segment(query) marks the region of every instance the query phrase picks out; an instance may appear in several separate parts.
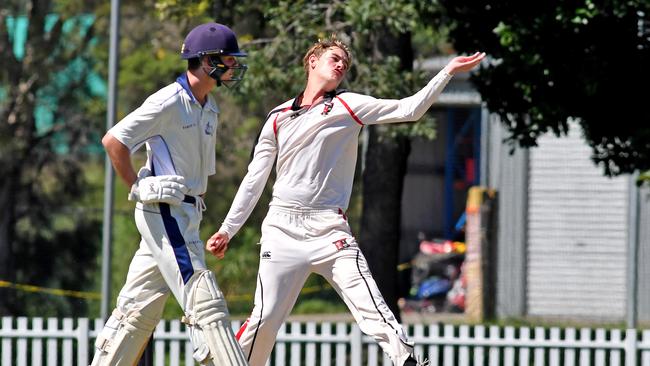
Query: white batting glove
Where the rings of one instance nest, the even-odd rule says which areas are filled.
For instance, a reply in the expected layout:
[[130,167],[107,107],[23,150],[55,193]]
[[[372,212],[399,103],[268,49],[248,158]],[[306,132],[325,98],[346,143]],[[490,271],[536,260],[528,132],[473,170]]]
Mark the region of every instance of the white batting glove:
[[138,174],[138,179],[131,188],[128,198],[131,201],[138,201],[144,203],[153,203],[158,202],[167,203],[171,205],[180,205],[189,189],[185,185],[184,177],[175,175],[150,176],[151,172],[147,168],[142,168]]

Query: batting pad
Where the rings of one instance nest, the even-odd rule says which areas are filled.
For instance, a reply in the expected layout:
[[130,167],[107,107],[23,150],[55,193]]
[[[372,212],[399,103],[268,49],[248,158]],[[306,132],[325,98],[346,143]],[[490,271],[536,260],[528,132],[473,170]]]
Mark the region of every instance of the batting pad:
[[134,311],[130,311],[127,315],[116,309],[113,312],[102,331],[98,336],[95,345],[97,349],[94,356],[91,366],[131,366],[136,364],[140,358],[149,339],[159,320],[167,297],[161,296],[153,302],[149,304],[145,308]]
[[196,278],[193,282],[188,299],[188,305],[186,311],[186,315],[183,320],[188,326],[191,339],[195,349],[194,359],[202,365],[214,366],[221,365],[244,366],[248,364],[230,326],[229,315],[223,294],[218,287],[213,273],[207,269],[196,274]]

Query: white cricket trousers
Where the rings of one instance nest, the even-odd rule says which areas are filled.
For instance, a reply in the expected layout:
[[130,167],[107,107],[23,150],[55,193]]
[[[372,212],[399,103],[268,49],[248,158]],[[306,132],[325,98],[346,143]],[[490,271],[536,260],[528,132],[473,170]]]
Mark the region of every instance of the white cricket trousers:
[[278,331],[293,307],[306,280],[312,272],[322,276],[329,282],[346,304],[363,332],[374,338],[395,364],[401,366],[413,351],[413,344],[408,342],[404,331],[386,304],[368,268],[367,263],[352,234],[346,218],[340,210],[297,210],[271,206],[262,226],[260,261],[254,307],[251,315],[238,333],[239,342],[251,366],[264,366],[272,351]]
[[[194,273],[206,270],[205,257],[205,252],[199,232],[199,226],[202,219],[202,204],[199,200],[196,204],[183,202],[178,207],[166,204],[136,204],[135,221],[142,238],[139,249],[136,253],[131,264],[124,290],[129,288],[127,296],[133,296],[133,282],[142,284],[134,290],[171,292],[184,310],[187,299],[188,285]],[[150,268],[148,272],[142,273],[144,268]]]
[[[202,217],[203,202],[199,197],[196,203],[183,202],[180,206],[171,206],[167,204],[147,204],[137,203],[135,210],[135,221],[142,238],[139,247],[131,261],[125,283],[118,296],[116,309],[100,335],[109,340],[113,338],[116,331],[109,325],[120,323],[115,317],[116,312],[125,318],[137,316],[145,331],[151,332],[160,320],[166,300],[171,292],[185,311],[188,300],[188,294],[196,277],[194,274],[206,270],[204,246],[199,236],[199,227]],[[148,337],[130,341],[139,343],[126,346],[134,349],[135,353],[142,352]]]

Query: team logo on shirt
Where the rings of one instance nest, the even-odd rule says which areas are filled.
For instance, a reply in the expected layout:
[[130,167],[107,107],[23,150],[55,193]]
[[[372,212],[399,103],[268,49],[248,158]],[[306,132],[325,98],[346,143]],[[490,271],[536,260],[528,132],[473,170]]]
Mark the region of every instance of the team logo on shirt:
[[264,259],[271,259],[271,251],[264,251],[263,253],[262,251],[261,258]]
[[209,121],[206,125],[205,130],[205,134],[208,135],[212,135],[213,133],[214,128],[212,123],[210,122]]

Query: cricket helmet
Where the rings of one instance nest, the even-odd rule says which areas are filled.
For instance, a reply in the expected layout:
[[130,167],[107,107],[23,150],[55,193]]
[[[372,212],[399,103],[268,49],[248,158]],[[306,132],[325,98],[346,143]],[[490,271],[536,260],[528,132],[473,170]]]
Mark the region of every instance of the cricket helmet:
[[225,55],[239,57],[247,56],[247,53],[240,50],[238,44],[237,39],[233,31],[227,26],[217,23],[211,22],[197,26],[189,32],[185,39],[181,49],[181,55],[182,59],[187,59],[215,54],[220,55]]
[[240,50],[238,44],[237,39],[234,33],[228,26],[212,22],[199,25],[190,31],[185,39],[181,49],[181,58],[186,59],[199,58],[206,57],[210,68],[206,71],[210,77],[216,80],[218,86],[225,85],[229,87],[233,87],[243,80],[244,75],[247,69],[247,65],[237,62],[236,64],[228,66],[223,61],[222,56],[243,57],[247,56],[247,53]]

